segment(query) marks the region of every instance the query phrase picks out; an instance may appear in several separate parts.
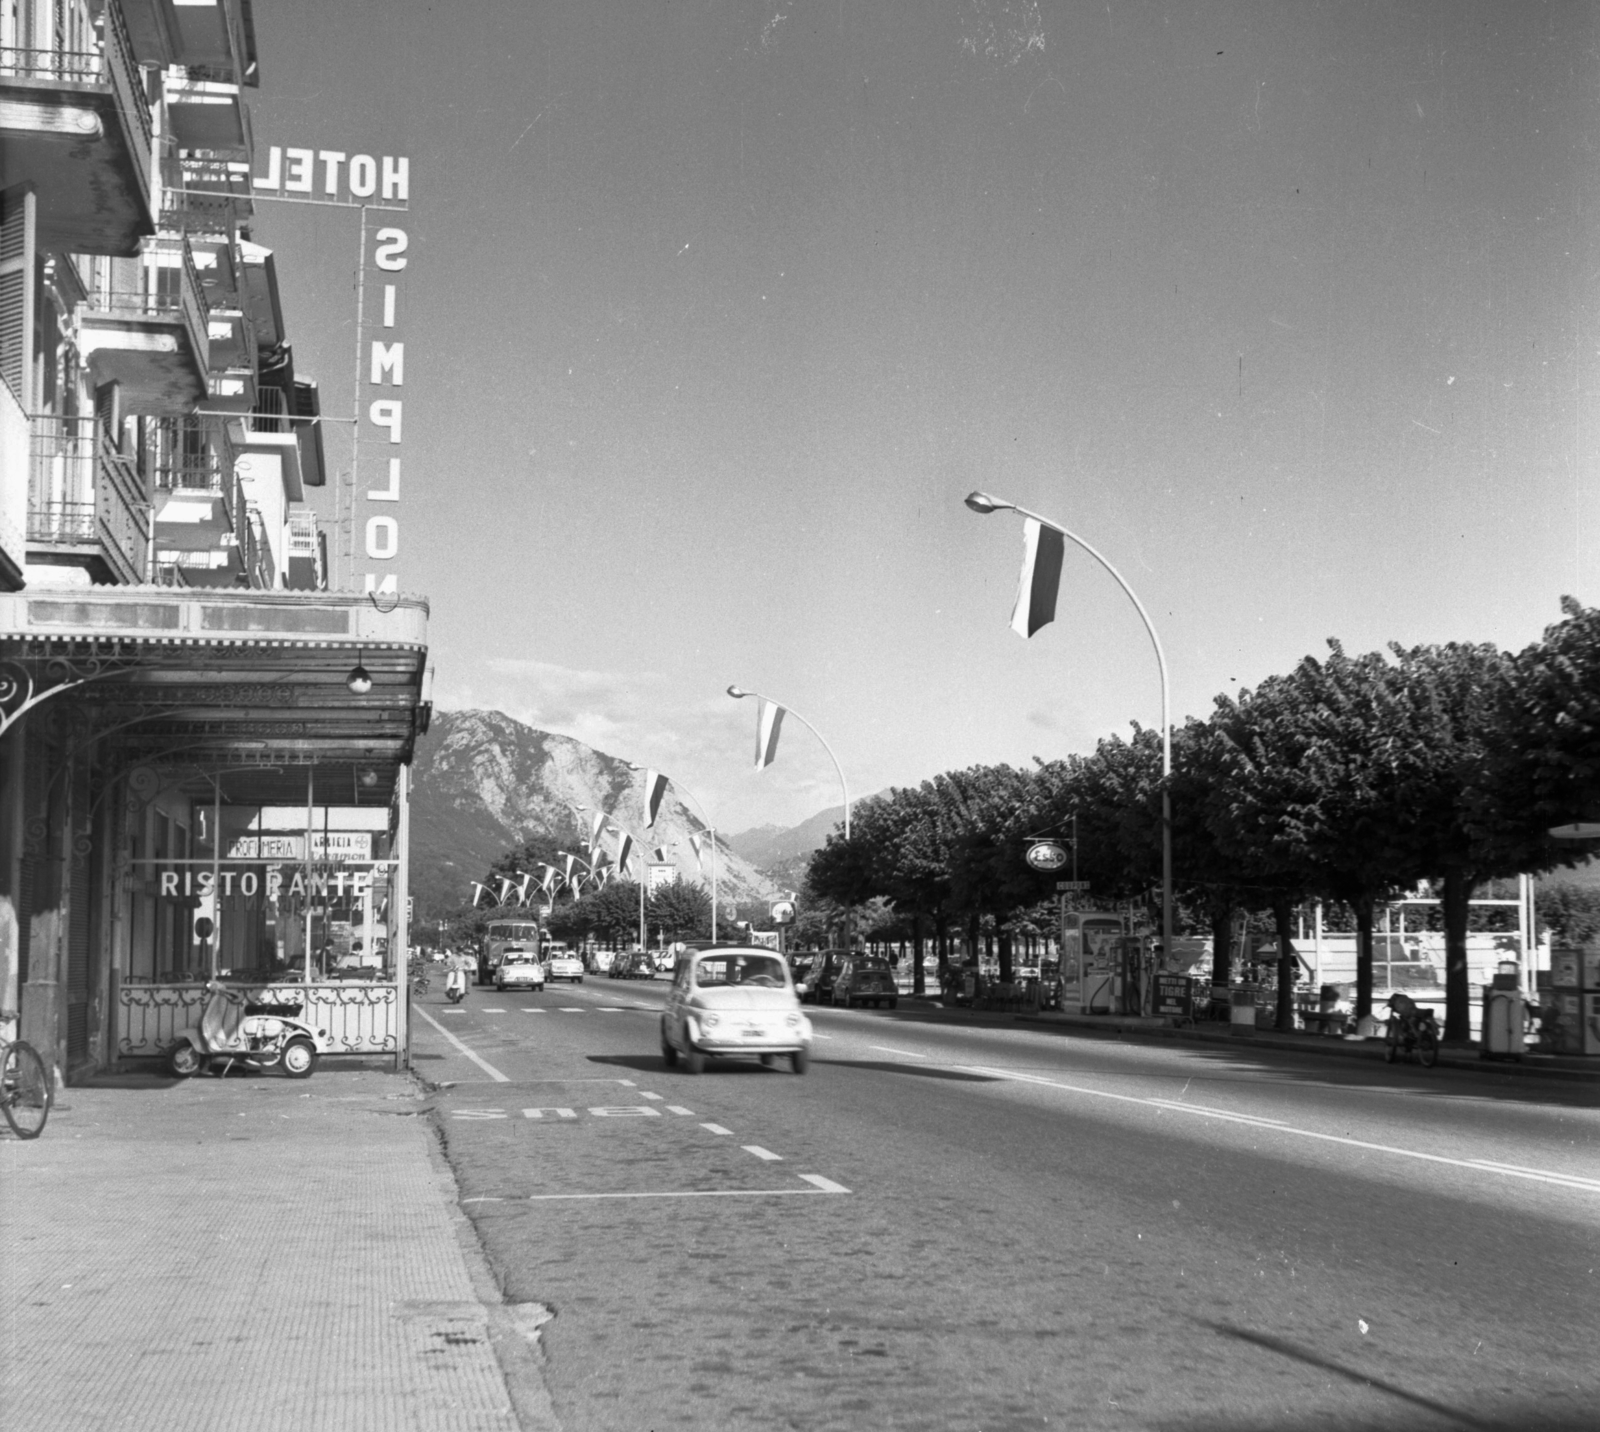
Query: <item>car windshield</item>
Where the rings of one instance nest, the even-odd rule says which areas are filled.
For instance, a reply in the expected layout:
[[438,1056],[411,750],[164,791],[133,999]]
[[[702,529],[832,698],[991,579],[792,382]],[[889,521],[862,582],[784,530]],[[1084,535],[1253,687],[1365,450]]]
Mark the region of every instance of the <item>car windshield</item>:
[[695,983],[701,987],[720,987],[738,985],[778,988],[785,986],[784,966],[777,956],[730,954],[700,960],[695,967]]

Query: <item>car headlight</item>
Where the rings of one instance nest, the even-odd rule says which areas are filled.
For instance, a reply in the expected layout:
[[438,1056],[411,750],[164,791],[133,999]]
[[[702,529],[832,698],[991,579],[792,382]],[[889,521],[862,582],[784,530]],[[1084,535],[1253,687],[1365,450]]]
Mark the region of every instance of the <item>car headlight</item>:
[[793,1028],[798,1028],[802,1019],[798,1013],[791,1013],[786,1016],[785,1022],[788,1027]]
[[709,1028],[715,1027],[719,1022],[719,1016],[713,1012],[705,1012],[700,1015],[700,1021],[704,1027]]

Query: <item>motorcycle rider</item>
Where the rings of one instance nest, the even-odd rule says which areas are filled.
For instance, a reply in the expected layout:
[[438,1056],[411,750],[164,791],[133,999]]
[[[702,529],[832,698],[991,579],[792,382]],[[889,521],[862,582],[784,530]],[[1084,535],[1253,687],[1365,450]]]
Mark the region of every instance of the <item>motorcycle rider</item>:
[[449,956],[446,979],[446,996],[457,1000],[464,999],[468,987],[467,970],[476,968],[476,961],[470,956],[459,951]]

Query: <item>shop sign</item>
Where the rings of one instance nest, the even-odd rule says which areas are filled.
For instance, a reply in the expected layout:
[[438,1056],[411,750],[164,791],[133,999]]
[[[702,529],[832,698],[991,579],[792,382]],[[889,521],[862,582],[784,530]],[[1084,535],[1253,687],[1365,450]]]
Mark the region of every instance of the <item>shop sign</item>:
[[1193,979],[1189,976],[1157,973],[1154,978],[1153,1013],[1158,1016],[1184,1018],[1191,1018],[1193,1011]]
[[[305,836],[301,834],[251,835],[235,837],[228,843],[227,854],[228,859],[303,860]],[[372,832],[322,832],[312,833],[312,858],[319,860],[370,860],[372,856]]]
[[264,871],[225,869],[216,872],[205,867],[158,871],[159,893],[162,897],[210,899],[217,890],[226,898],[236,894],[246,897],[264,894],[269,901],[285,896],[309,896],[315,898],[363,897],[371,890],[377,870],[307,870],[292,867],[287,874],[280,866],[269,866]]
[[1037,841],[1028,848],[1025,858],[1028,865],[1037,871],[1050,872],[1062,869],[1067,862],[1068,854],[1065,848],[1057,842],[1049,841]]

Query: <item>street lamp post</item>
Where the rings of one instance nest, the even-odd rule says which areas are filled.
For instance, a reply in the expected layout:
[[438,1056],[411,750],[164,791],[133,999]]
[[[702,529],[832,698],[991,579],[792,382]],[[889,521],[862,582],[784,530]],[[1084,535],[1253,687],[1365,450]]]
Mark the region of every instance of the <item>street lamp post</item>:
[[[851,808],[849,790],[842,766],[830,745],[813,724],[791,707],[773,701],[762,693],[744,689],[736,685],[730,685],[726,692],[736,700],[751,696],[778,706],[806,726],[821,744],[835,767],[842,788],[844,805],[844,835],[847,843],[851,835]],[[846,949],[850,946],[852,921],[847,908],[845,937]]]
[[1162,755],[1162,950],[1164,959],[1171,960],[1173,949],[1172,853],[1170,791],[1172,767],[1169,674],[1163,648],[1154,626],[1143,604],[1117,569],[1093,546],[1063,526],[1037,513],[981,491],[974,491],[965,498],[965,505],[982,516],[1001,510],[1012,510],[1062,534],[1091,556],[1116,580],[1135,607],[1151,640],[1158,664],[1160,680]]
[[[645,876],[648,867],[645,857],[645,846],[636,833],[623,826],[608,813],[604,815],[605,822],[631,839],[638,853],[641,867],[641,876],[639,882],[639,947],[641,951],[647,949],[647,935],[645,901]],[[583,806],[574,806],[574,810],[582,812],[589,808]],[[626,869],[621,869],[621,875],[626,876]]]

